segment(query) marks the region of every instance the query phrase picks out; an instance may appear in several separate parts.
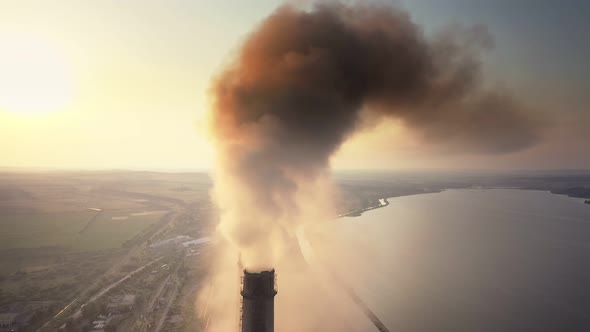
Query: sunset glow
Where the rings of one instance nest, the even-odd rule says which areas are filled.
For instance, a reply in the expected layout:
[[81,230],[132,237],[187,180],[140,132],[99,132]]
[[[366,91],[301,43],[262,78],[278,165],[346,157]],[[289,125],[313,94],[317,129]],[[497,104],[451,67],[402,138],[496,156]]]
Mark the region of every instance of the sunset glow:
[[590,1],[508,0],[124,0],[0,0],[0,297],[0,331],[75,332],[276,332],[352,331],[357,332],[590,331],[590,294],[587,290],[590,255],[590,42]]
[[72,98],[72,80],[69,65],[66,58],[56,45],[37,37],[24,34],[1,34],[0,41],[0,109],[12,112],[29,114],[56,111],[64,108]]
[[[211,169],[214,165],[214,148],[206,139],[201,118],[209,113],[211,85],[227,63],[231,63],[250,30],[276,9],[283,1],[237,2],[172,1],[168,3],[131,0],[125,3],[96,1],[52,2],[5,1],[0,6],[0,149],[5,167],[109,168],[156,169]],[[558,19],[558,13],[537,13],[537,20],[504,22],[492,9],[457,5],[453,0],[448,6],[432,0],[399,1],[427,36],[461,17],[472,17],[474,22],[486,27],[495,47],[485,50],[481,70],[489,79],[488,86],[499,86],[512,93],[527,109],[547,118],[553,127],[543,133],[547,138],[535,141],[536,130],[523,131],[521,146],[538,142],[528,149],[499,156],[481,153],[473,146],[477,141],[456,134],[451,141],[437,139],[458,131],[451,122],[444,128],[433,126],[442,120],[429,115],[429,124],[418,131],[412,118],[390,125],[379,125],[370,121],[348,138],[330,161],[335,169],[446,168],[458,167],[503,169],[518,168],[585,168],[589,161],[585,144],[589,117],[586,102],[585,45],[581,43],[551,48],[542,35],[564,43],[584,38],[577,33],[586,30],[561,24],[543,24],[543,20]],[[508,2],[498,8],[526,18],[530,12]],[[472,128],[466,135],[489,134]],[[500,150],[509,144],[497,143],[491,147]],[[488,127],[506,127],[496,122]],[[479,124],[488,122],[480,117]]]

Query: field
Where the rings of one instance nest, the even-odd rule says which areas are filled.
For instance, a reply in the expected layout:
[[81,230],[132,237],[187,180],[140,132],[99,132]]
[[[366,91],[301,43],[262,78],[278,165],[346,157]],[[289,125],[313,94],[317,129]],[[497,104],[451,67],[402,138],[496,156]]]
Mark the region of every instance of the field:
[[[74,240],[71,247],[74,250],[97,250],[121,247],[124,243],[151,226],[158,222],[165,213],[165,211],[152,214],[142,214],[144,211],[131,210],[127,211],[108,211],[100,215],[90,226],[80,233]],[[126,215],[127,219],[122,220],[112,219]]]
[[94,213],[90,211],[83,211],[81,212],[45,213],[37,214],[24,214],[4,215],[0,222],[0,226],[4,230],[0,235],[0,249],[4,250],[8,249],[23,248],[56,247],[70,247],[73,238],[82,228],[85,222],[89,220]]
[[[58,247],[75,251],[85,251],[118,248],[126,241],[132,238],[143,230],[157,222],[163,214],[161,213],[149,215],[130,215],[143,212],[139,210],[116,210],[100,212],[87,210],[83,211],[52,213],[4,215],[0,221],[0,226],[4,230],[0,235],[0,250],[24,248]],[[126,220],[112,220],[119,216],[127,216]]]
[[207,201],[210,182],[207,176],[140,172],[90,172],[52,173],[43,173],[17,174],[0,173],[0,251],[11,249],[57,248],[72,252],[79,252],[120,248],[127,241],[144,232],[160,220],[174,206],[185,203],[202,204]]
[[150,258],[151,253],[145,245],[152,240],[156,241],[195,230],[208,209],[211,181],[206,174],[177,174],[142,172],[107,171],[97,172],[56,172],[24,172],[18,173],[0,172],[0,284],[0,312],[7,310],[7,305],[21,301],[51,300],[62,305],[81,294],[89,287],[97,287],[121,277]]
[[[200,330],[202,321],[190,318],[195,310],[194,299],[207,270],[208,251],[188,255],[174,250],[153,250],[147,245],[182,235],[197,238],[213,234],[218,217],[210,199],[211,178],[205,173],[169,173],[115,171],[0,173],[0,312],[6,311],[9,305],[26,301],[51,301],[58,304],[48,314],[45,320],[79,296],[85,299],[154,259],[162,259],[159,271],[171,281],[166,294],[178,292],[182,294],[174,304],[174,297],[165,295],[172,316],[183,315],[189,331]],[[385,173],[344,172],[336,174],[335,206],[337,214],[348,213],[377,205],[381,198],[440,191],[448,188],[497,187],[549,190],[561,193],[570,193],[567,188],[590,187],[590,175],[580,174],[573,176],[540,176],[523,174],[501,175],[473,174]],[[142,277],[132,278],[116,292],[134,292],[146,299],[153,298],[160,281],[151,267]],[[156,322],[166,315],[154,310],[147,321],[142,318],[146,311],[146,306],[139,306],[121,327],[145,327],[146,322]],[[65,315],[55,321],[47,331],[54,331],[69,316]],[[180,270],[170,269],[171,264],[185,261]],[[164,329],[172,331],[169,323]]]

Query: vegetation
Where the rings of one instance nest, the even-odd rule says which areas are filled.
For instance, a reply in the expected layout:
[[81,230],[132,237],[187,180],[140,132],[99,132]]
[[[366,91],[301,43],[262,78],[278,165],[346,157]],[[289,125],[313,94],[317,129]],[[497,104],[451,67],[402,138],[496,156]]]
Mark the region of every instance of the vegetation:
[[[36,214],[21,214],[2,216],[0,224],[3,230],[0,234],[0,250],[20,248],[60,247],[74,251],[82,251],[101,250],[121,247],[124,243],[155,223],[163,216],[159,215],[127,215],[143,211],[132,210],[114,211],[105,211],[86,228],[87,222],[93,218],[96,212],[88,210],[89,211]],[[116,220],[116,216],[127,216],[126,220]]]

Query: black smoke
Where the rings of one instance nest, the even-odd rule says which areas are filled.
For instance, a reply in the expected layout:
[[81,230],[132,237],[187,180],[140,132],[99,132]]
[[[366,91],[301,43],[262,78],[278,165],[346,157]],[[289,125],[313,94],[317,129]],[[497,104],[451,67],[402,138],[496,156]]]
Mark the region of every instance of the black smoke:
[[[486,29],[478,26],[466,29],[453,27],[428,38],[403,10],[387,5],[344,4],[336,2],[318,2],[310,11],[287,5],[281,7],[261,23],[246,39],[233,63],[222,72],[213,84],[214,107],[211,116],[212,131],[217,145],[220,166],[219,173],[252,200],[249,204],[269,215],[269,219],[294,218],[303,212],[293,198],[303,181],[315,178],[328,170],[330,157],[362,125],[361,116],[376,119],[383,117],[395,117],[431,142],[451,145],[470,152],[507,153],[529,148],[538,141],[541,126],[535,115],[507,92],[488,88],[483,83],[481,53],[494,45]],[[268,236],[270,229],[264,222],[254,228],[247,214],[233,225],[230,236],[239,244],[248,245]]]

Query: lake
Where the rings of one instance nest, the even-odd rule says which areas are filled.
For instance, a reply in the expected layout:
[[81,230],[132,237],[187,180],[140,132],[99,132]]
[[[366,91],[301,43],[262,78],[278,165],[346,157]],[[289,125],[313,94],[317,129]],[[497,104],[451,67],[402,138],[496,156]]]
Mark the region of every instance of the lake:
[[391,198],[389,206],[364,213],[361,217],[342,218],[310,232],[308,237],[321,260],[344,283],[350,285],[391,331],[503,331],[590,331],[590,205],[583,204],[583,200],[537,191],[499,189],[471,190],[449,190],[439,193]]

